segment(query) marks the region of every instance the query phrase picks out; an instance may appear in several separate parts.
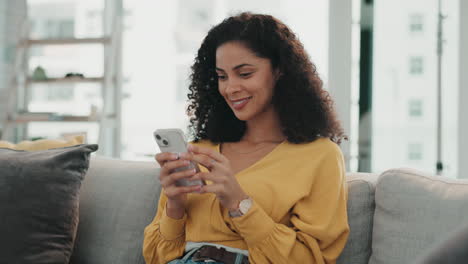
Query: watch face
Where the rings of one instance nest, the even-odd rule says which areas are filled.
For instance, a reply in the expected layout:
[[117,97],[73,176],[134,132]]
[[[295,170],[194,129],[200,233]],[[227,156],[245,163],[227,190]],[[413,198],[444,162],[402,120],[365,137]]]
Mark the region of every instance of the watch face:
[[248,199],[245,199],[241,201],[239,205],[239,210],[243,213],[241,214],[246,214],[252,205],[252,201],[249,197]]

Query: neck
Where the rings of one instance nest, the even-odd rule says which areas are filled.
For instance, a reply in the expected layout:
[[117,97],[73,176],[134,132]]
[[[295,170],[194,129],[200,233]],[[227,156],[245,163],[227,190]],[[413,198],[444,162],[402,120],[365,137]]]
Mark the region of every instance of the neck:
[[280,142],[285,140],[285,136],[282,131],[280,122],[277,113],[272,109],[269,111],[265,112],[260,116],[252,120],[248,120],[246,124],[247,126],[246,131],[241,140],[247,141],[253,143],[257,143],[269,141],[272,142]]

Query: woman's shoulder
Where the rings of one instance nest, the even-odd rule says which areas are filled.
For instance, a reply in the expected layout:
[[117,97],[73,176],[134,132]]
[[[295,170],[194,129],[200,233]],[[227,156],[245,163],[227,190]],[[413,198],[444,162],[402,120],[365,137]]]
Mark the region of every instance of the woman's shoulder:
[[338,144],[337,144],[330,139],[321,137],[311,142],[296,144],[291,144],[293,143],[288,144],[290,150],[302,155],[306,155],[308,156],[312,155],[317,156],[341,156],[342,154],[341,150]]

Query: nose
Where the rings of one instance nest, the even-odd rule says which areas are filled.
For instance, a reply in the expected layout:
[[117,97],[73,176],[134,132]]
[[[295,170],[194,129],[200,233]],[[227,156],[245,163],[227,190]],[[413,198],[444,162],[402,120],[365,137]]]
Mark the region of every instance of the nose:
[[225,90],[227,94],[233,94],[240,91],[241,89],[241,85],[239,81],[234,78],[232,78],[228,80],[226,84],[226,90]]

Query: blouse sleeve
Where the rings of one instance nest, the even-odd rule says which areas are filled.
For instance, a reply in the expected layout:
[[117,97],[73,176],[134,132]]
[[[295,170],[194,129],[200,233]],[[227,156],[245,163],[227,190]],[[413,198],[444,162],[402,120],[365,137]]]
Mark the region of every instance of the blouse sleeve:
[[144,230],[143,253],[146,264],[153,264],[166,263],[183,255],[185,248],[185,231],[186,213],[182,219],[174,219],[166,215],[166,204],[167,198],[161,191],[157,213],[154,219]]
[[250,263],[334,263],[345,246],[349,231],[346,203],[347,195],[344,164],[341,152],[327,154],[320,166],[315,172],[315,181],[308,196],[296,203],[292,209],[291,226],[277,223],[254,201],[252,207],[245,215],[232,219],[234,226],[247,243]]

